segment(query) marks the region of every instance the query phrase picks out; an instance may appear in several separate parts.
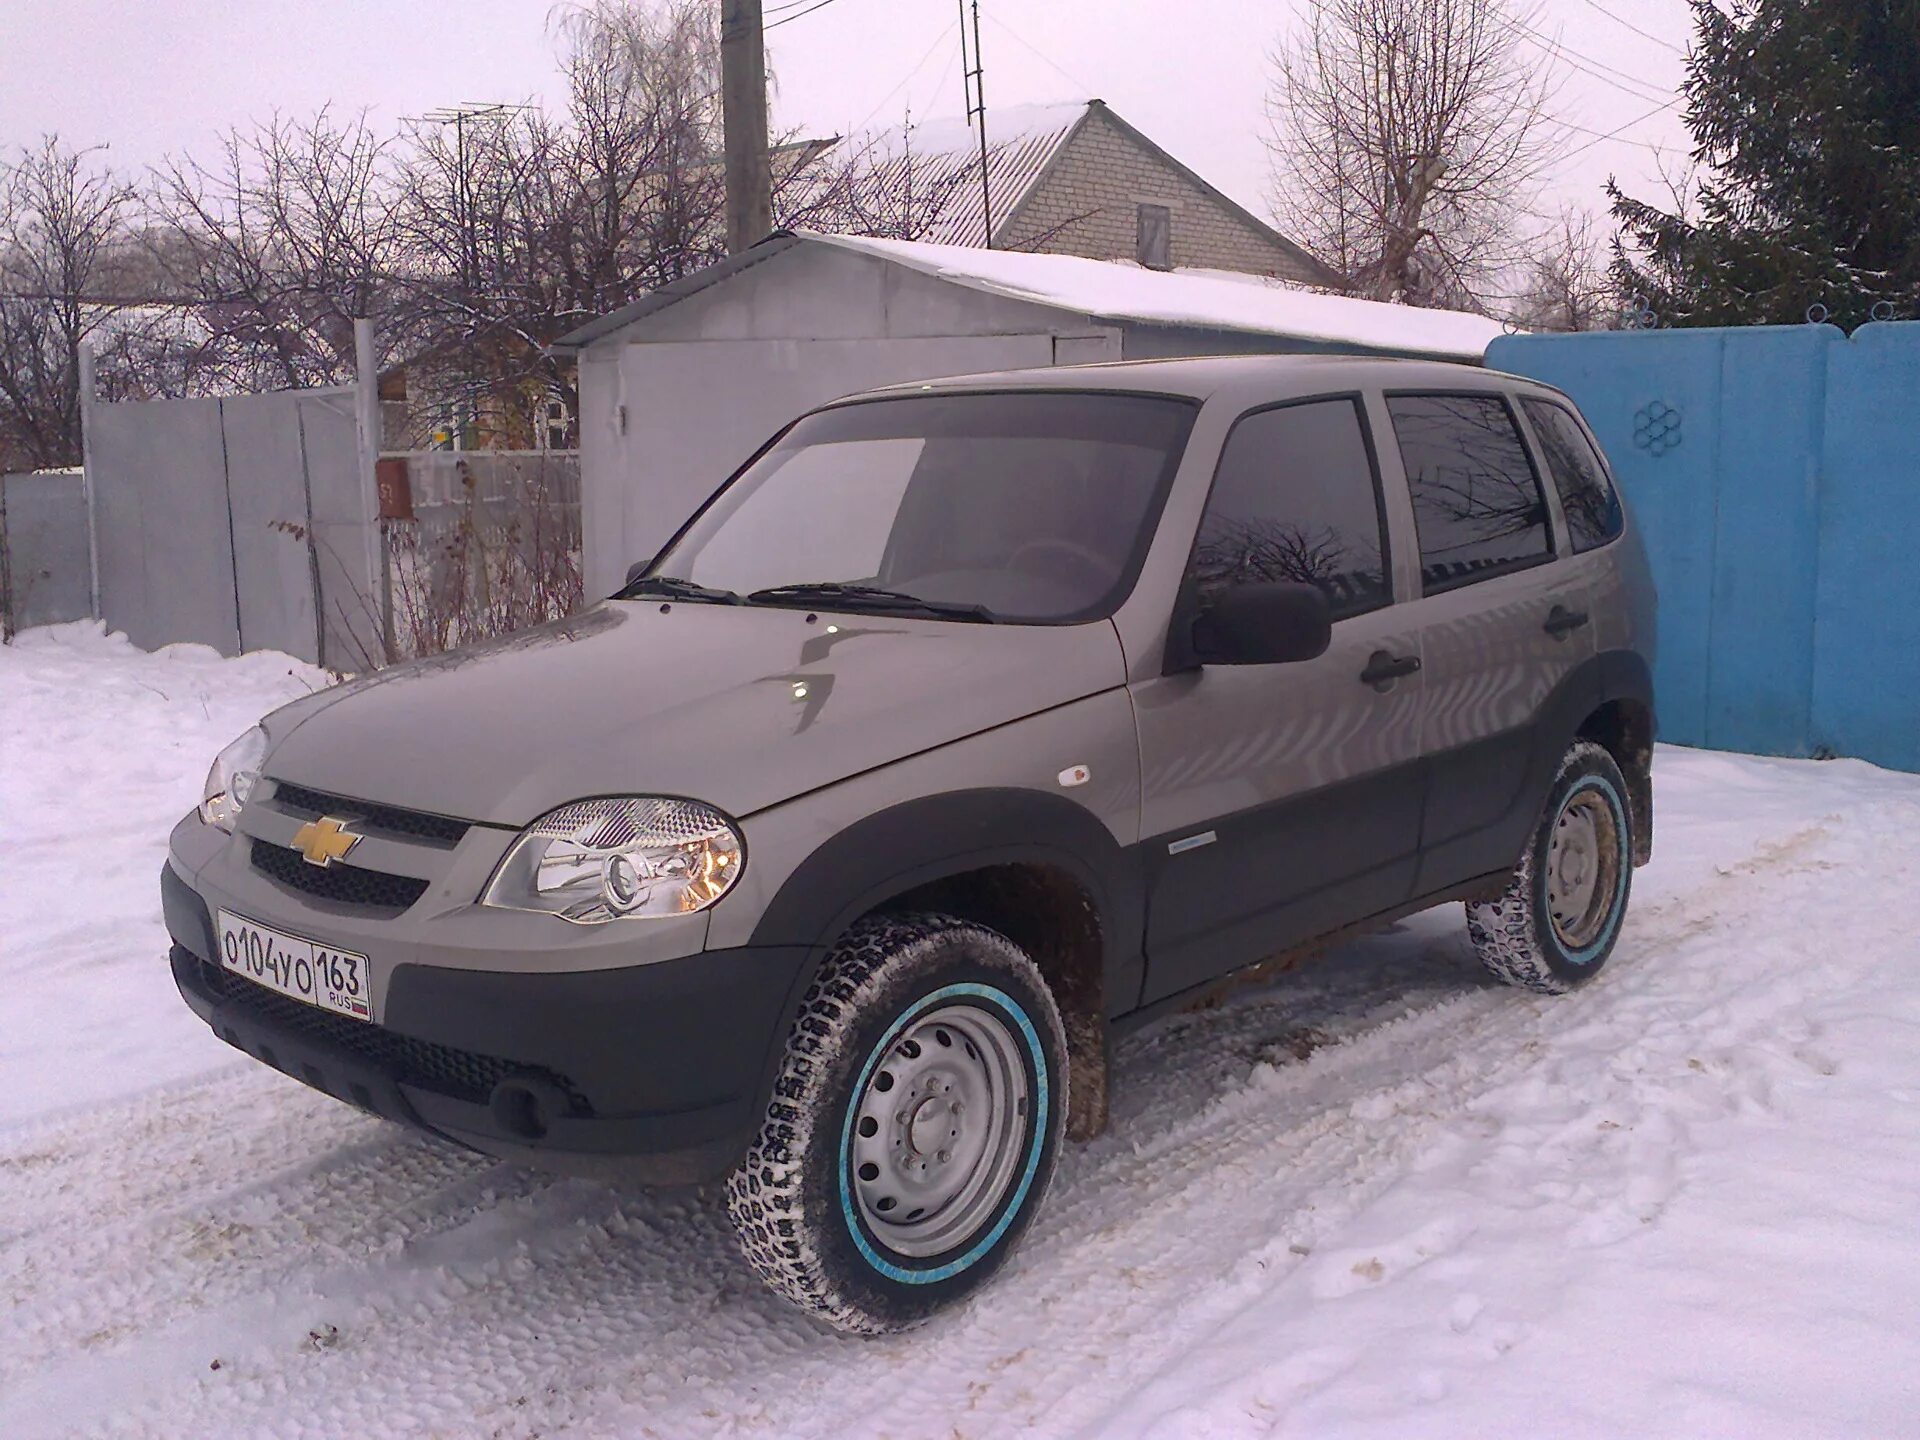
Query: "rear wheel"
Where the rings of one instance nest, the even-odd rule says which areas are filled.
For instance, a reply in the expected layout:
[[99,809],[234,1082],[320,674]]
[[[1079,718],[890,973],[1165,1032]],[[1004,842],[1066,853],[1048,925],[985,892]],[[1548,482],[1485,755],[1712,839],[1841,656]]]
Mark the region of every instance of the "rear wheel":
[[1563,993],[1589,981],[1611,956],[1627,906],[1631,881],[1633,845],[1626,785],[1613,756],[1599,744],[1581,740],[1569,749],[1554,779],[1540,823],[1499,899],[1467,905],[1468,932],[1483,963],[1504,982],[1545,993]]
[[1006,938],[981,926],[940,915],[863,921],[829,956],[801,1004],[762,1129],[728,1185],[729,1213],[748,1263],[774,1288],[837,1329],[874,1334],[911,1327],[976,1289],[996,1270],[1024,1232],[1053,1172],[1067,1109],[1065,1039],[1055,1003],[1032,961]]

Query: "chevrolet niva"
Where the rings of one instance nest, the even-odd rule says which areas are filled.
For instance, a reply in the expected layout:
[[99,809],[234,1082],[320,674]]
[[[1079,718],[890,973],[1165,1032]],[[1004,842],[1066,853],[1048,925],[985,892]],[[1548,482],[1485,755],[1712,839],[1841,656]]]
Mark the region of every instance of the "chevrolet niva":
[[862,394],[805,414],[755,456],[611,599],[548,627],[362,677],[282,707],[217,758],[201,805],[175,828],[162,882],[174,977],[187,1002],[228,1043],[341,1100],[515,1163],[653,1184],[719,1181],[745,1257],[769,1284],[833,1326],[864,1333],[907,1327],[983,1284],[1031,1224],[1064,1142],[1103,1129],[1111,1037],[1198,998],[1253,964],[1448,901],[1464,901],[1471,942],[1499,979],[1545,993],[1581,986],[1607,962],[1651,838],[1653,592],[1642,548],[1594,437],[1566,396],[1529,380],[1441,363],[1333,357],[1238,357],[1094,366],[954,379]]

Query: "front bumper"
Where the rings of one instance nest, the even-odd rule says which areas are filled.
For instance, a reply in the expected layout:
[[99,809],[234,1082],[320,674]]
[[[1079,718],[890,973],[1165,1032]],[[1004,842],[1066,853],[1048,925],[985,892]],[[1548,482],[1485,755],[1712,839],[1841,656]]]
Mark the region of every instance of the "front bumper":
[[379,1025],[351,1019],[284,997],[219,967],[208,903],[168,864],[160,877],[174,976],[185,1002],[229,1044],[338,1099],[506,1160],[565,1173],[666,1185],[696,1183],[723,1176],[742,1156],[762,1116],[764,1084],[806,956],[806,947],[757,947],[707,952],[621,968],[558,972],[456,969],[408,962],[390,967]]

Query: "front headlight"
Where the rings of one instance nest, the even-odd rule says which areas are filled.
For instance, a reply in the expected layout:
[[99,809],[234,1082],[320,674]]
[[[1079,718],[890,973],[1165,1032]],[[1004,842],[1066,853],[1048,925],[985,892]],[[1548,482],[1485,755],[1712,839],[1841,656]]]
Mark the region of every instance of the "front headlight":
[[573,923],[595,924],[621,918],[675,915],[699,911],[716,902],[735,882],[744,864],[743,838],[721,812],[694,801],[644,797],[616,797],[575,802],[554,810],[526,830],[503,857],[481,898],[485,905],[555,914]]
[[203,821],[231,834],[238,815],[260,775],[268,746],[268,738],[264,728],[257,726],[224,748],[215,759],[206,779],[199,811]]

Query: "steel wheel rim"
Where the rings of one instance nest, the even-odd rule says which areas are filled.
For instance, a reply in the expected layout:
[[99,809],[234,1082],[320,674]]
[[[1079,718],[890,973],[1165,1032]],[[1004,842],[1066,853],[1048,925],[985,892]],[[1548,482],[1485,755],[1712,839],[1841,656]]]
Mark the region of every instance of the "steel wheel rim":
[[1581,951],[1596,943],[1609,920],[1620,876],[1621,856],[1620,829],[1612,806],[1598,789],[1584,789],[1570,796],[1556,818],[1547,851],[1546,904],[1556,937],[1566,950]]
[[917,1259],[941,1254],[965,1243],[989,1222],[1004,1200],[1018,1170],[1031,1109],[1024,1052],[1010,1028],[980,1007],[955,1003],[916,1018],[875,1060],[863,1092],[857,1097],[848,1158],[853,1194],[862,1221],[873,1237],[898,1254]]

